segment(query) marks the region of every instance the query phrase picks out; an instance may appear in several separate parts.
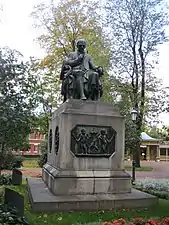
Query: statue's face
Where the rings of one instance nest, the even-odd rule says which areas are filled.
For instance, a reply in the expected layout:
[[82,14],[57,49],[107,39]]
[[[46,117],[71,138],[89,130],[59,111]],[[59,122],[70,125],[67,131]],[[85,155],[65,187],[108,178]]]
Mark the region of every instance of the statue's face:
[[82,53],[83,53],[86,47],[86,44],[83,42],[78,42],[77,47],[79,52]]
[[105,130],[101,130],[101,134],[104,135],[106,134]]
[[82,128],[81,132],[83,135],[87,132],[83,129]]

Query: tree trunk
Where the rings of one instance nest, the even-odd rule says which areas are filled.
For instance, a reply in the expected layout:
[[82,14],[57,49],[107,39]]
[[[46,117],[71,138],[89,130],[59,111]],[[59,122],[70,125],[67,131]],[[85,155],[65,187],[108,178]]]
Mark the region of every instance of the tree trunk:
[[[133,57],[133,66],[132,83],[131,81],[132,85],[133,99],[134,107],[138,112],[138,97],[139,75],[138,63],[137,60],[136,45],[134,44],[132,49]],[[135,165],[136,167],[140,167],[140,139],[139,141],[140,133],[140,128],[138,128],[137,121],[136,122],[136,133],[138,134],[136,139],[135,142],[135,148],[133,156],[133,160],[135,161]],[[134,43],[134,38],[133,41]],[[134,76],[135,74],[135,78]]]
[[135,166],[137,167],[140,167],[140,140],[138,139],[136,139],[136,143],[135,147],[136,145],[135,152],[135,160],[134,158],[135,162]]

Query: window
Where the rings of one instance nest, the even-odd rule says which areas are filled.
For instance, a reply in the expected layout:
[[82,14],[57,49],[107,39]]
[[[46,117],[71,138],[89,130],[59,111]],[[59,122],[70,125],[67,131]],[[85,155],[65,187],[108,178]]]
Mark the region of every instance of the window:
[[39,145],[34,145],[34,152],[38,152],[39,150]]
[[165,148],[161,148],[160,150],[160,154],[161,156],[165,156],[166,154],[166,149]]

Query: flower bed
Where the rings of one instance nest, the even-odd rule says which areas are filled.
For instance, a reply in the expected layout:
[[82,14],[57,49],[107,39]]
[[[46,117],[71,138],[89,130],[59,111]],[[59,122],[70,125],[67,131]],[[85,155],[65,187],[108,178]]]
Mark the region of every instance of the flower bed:
[[146,190],[150,190],[151,189],[159,191],[165,191],[169,192],[169,180],[165,179],[153,179],[147,178],[143,180],[136,181],[136,185],[141,187]]
[[147,179],[136,181],[136,185],[135,187],[140,190],[154,195],[160,198],[167,199],[169,199],[169,180],[165,179],[159,179],[161,180],[155,179],[148,179],[147,177]]
[[150,219],[144,220],[146,219],[138,218],[134,218],[134,219],[130,221],[126,221],[125,219],[121,218],[116,220],[115,220],[111,222],[104,222],[103,225],[168,225],[169,223],[169,218],[164,218],[160,220]]

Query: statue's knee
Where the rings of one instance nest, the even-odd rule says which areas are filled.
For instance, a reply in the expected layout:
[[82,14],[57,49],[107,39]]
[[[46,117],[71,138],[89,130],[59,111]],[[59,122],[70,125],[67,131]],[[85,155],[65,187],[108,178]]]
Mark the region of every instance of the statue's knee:
[[93,72],[93,75],[98,76],[99,76],[99,73],[95,72]]

